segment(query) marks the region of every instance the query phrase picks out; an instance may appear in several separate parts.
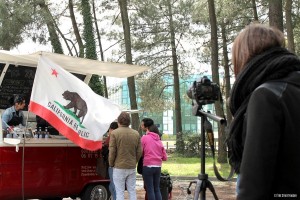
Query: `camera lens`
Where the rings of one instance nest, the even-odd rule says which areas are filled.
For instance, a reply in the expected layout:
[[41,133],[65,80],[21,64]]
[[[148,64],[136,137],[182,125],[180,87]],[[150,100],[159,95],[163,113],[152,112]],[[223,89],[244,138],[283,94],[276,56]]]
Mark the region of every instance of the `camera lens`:
[[193,91],[193,87],[190,87],[189,90],[188,89],[186,93],[187,95],[190,99],[194,99]]

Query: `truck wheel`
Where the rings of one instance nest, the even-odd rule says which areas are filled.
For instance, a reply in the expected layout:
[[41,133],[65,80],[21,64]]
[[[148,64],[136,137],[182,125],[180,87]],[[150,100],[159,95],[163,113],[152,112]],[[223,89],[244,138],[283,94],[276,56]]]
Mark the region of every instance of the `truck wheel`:
[[84,192],[81,198],[81,200],[108,200],[110,195],[109,192],[105,186],[98,184],[100,185],[89,185]]

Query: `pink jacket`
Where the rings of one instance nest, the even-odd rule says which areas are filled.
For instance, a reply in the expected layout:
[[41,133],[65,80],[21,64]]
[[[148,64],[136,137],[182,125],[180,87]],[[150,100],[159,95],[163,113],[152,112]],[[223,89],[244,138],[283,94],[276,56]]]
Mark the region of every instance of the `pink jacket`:
[[167,155],[163,145],[158,134],[151,132],[147,132],[147,134],[142,137],[141,140],[144,158],[143,162],[143,166],[148,166],[153,165],[160,166],[162,165],[162,161],[166,161],[167,159]]

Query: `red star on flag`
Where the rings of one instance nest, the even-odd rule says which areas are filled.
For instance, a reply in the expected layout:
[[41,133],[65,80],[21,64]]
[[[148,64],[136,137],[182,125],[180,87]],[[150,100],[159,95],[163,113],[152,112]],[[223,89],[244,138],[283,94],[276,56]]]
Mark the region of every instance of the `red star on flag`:
[[52,69],[52,74],[50,75],[55,75],[57,78],[58,72],[54,69]]

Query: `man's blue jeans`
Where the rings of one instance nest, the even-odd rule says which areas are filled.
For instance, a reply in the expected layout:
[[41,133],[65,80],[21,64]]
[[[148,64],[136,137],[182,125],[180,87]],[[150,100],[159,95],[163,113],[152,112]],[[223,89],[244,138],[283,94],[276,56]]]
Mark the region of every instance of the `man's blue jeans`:
[[110,179],[109,189],[112,196],[113,197],[112,200],[116,200],[116,192],[113,180],[113,169],[114,168],[110,167],[109,166],[108,171]]
[[113,180],[115,187],[117,200],[124,200],[125,184],[126,184],[127,191],[129,194],[129,200],[136,200],[136,169],[123,169],[113,168]]
[[161,171],[161,167],[148,167],[144,166],[143,169],[143,173],[142,173],[144,181],[146,187],[148,200],[162,200],[162,198],[160,190],[160,181]]

